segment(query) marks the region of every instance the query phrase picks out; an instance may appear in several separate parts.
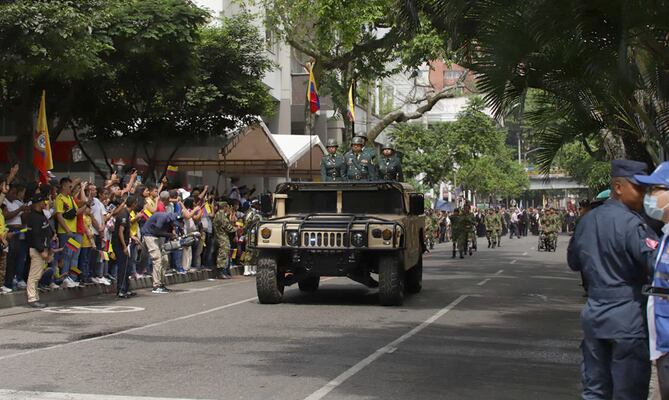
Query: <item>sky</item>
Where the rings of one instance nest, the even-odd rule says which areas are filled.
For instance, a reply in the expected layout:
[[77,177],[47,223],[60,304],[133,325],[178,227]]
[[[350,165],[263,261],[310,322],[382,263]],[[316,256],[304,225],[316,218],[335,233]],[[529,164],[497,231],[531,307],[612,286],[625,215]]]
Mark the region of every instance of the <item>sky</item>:
[[194,2],[198,5],[209,9],[212,10],[217,13],[221,11],[222,5],[222,0],[194,0]]

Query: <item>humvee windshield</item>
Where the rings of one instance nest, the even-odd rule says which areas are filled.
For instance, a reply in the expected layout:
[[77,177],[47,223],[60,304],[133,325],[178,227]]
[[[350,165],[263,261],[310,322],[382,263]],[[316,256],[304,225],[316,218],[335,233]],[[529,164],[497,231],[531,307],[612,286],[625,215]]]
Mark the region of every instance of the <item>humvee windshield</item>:
[[[403,196],[401,191],[394,189],[384,189],[380,190],[362,190],[342,191],[342,213],[361,214],[404,214],[404,209]],[[291,190],[287,192],[286,209],[286,214],[325,213],[336,213],[337,209],[337,191],[297,191]]]

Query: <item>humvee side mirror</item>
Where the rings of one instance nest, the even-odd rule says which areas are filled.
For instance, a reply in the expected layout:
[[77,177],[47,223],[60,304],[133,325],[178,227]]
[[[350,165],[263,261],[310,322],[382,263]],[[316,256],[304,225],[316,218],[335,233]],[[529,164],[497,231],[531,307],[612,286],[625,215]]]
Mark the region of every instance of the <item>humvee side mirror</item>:
[[270,194],[262,194],[260,195],[260,199],[261,213],[264,215],[269,215],[271,214],[273,210],[273,206],[272,195]]
[[417,193],[411,193],[409,199],[409,213],[412,215],[423,215],[425,210],[424,195]]

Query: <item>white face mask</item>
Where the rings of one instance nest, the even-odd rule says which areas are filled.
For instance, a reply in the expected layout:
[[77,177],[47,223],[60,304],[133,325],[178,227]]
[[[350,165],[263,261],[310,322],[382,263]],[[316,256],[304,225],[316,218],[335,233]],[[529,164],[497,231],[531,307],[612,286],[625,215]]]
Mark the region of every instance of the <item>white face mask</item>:
[[659,196],[657,196],[646,194],[644,197],[644,209],[646,213],[650,218],[661,221],[663,220],[664,212],[665,208],[669,206],[668,202],[664,207],[660,208],[657,207],[657,200]]

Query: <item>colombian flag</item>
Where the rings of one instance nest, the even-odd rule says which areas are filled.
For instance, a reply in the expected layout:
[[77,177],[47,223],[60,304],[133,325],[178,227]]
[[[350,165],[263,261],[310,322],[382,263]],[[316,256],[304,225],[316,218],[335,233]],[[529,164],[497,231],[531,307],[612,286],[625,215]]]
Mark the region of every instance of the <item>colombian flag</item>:
[[53,165],[51,149],[47,123],[45,105],[45,91],[42,91],[41,99],[38,114],[37,127],[34,138],[33,163],[39,174],[39,179],[40,183],[48,183],[47,171],[53,169]]
[[309,81],[307,95],[307,99],[309,103],[311,113],[314,113],[320,110],[320,102],[317,90],[317,88],[313,73],[313,64],[309,71]]
[[349,120],[352,122],[355,122],[355,107],[353,97],[353,85],[351,85],[349,89],[348,96],[348,112],[347,112]]

